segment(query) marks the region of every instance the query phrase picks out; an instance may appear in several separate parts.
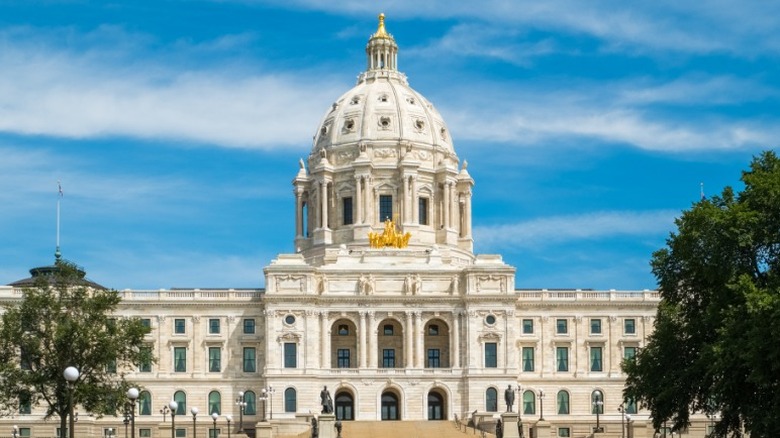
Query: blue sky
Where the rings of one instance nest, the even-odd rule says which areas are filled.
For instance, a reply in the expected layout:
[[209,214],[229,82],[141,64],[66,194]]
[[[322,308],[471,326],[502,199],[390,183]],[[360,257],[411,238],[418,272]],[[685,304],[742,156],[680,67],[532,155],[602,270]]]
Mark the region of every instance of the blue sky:
[[372,1],[364,0],[128,1],[0,2],[0,267],[0,285],[26,277],[29,268],[53,262],[57,181],[63,186],[61,246],[65,257],[85,267],[90,278],[112,288],[263,287],[262,268],[278,253],[292,251],[294,205],[290,183],[326,108],[351,86],[365,65],[364,47],[381,11],[400,48],[399,68],[409,76],[410,85],[434,103],[447,121],[460,159],[467,159],[476,184],[474,192],[475,250],[481,253],[501,253],[517,270],[518,288],[652,289],[656,286],[647,263],[674,227],[674,217],[698,199],[700,182],[711,195],[728,185],[739,187],[740,172],[760,150],[777,148],[780,129],[780,2],[714,0],[709,2],[537,1]]

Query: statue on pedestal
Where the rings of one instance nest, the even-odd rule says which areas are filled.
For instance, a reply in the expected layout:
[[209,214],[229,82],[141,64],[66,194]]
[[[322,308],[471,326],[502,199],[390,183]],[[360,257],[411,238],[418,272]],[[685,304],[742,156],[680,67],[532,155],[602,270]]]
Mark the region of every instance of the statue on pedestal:
[[330,393],[325,385],[320,394],[322,409],[321,413],[326,414],[333,414],[333,402]]
[[514,391],[511,386],[511,384],[510,384],[505,391],[505,400],[507,407],[507,412],[513,412],[513,408],[515,397]]

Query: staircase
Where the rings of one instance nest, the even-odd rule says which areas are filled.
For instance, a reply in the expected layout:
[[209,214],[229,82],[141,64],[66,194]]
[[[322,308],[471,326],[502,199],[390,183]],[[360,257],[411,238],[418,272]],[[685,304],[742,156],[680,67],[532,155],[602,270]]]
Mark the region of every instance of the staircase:
[[475,436],[470,433],[466,434],[456,428],[454,422],[446,421],[344,421],[343,425],[342,438],[457,438],[480,437],[479,430]]

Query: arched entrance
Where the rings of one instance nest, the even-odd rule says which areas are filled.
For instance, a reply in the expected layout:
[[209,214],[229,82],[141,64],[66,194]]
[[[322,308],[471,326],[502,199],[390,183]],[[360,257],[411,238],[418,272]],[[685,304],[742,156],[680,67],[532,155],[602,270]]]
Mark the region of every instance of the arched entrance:
[[432,390],[428,394],[427,402],[428,408],[428,420],[445,420],[447,417],[445,406],[445,396],[438,391]]
[[381,397],[381,418],[384,422],[384,420],[400,420],[401,418],[398,397],[395,393],[387,391],[383,393]]
[[357,354],[358,336],[355,324],[350,320],[343,318],[334,322],[331,328],[331,368],[358,368]]
[[348,421],[354,420],[354,400],[352,394],[343,390],[342,392],[337,392],[335,400],[335,413],[337,420]]

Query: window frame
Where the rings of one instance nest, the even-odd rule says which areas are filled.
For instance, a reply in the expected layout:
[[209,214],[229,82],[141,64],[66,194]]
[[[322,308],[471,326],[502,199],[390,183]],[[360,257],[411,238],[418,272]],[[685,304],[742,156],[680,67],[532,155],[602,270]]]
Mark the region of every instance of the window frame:
[[564,318],[559,318],[557,319],[556,320],[556,334],[559,335],[568,335],[568,319]]
[[[627,335],[636,335],[636,319],[634,318],[624,318],[624,334]],[[630,325],[631,329],[629,331],[629,327]]]
[[591,372],[603,372],[604,368],[604,356],[603,352],[604,350],[602,346],[598,345],[594,346],[589,346],[589,368]]
[[[535,347],[525,346],[521,348],[521,354],[522,368],[521,368],[523,372],[535,372]],[[530,355],[526,353],[530,351]]]
[[[568,346],[556,346],[556,354],[555,361],[556,359],[556,364],[555,368],[556,372],[569,372],[569,355],[570,347]],[[566,353],[562,357],[561,353]]]
[[174,331],[173,329],[174,334],[181,335],[186,334],[186,319],[182,318],[175,318],[174,321]]
[[[188,348],[181,346],[173,346],[173,358],[174,372],[178,373],[183,372],[187,372],[187,352]],[[180,368],[180,363],[183,365]]]
[[483,347],[484,357],[484,368],[498,368],[498,342],[485,342]]
[[254,318],[244,318],[243,321],[243,334],[255,334],[256,332],[256,322]]
[[293,342],[285,342],[283,346],[283,362],[284,368],[297,368],[297,343]]
[[342,222],[344,226],[350,225],[354,224],[353,205],[353,200],[352,196],[342,197]]
[[522,334],[534,334],[534,328],[533,319],[529,318],[527,318],[522,320]]
[[[393,220],[393,194],[380,194],[378,201],[378,214],[379,222],[382,223],[389,219],[389,220]],[[389,215],[384,213],[388,213],[389,208]]]
[[221,322],[219,318],[209,318],[208,327],[208,333],[211,335],[217,335],[221,333]]
[[593,335],[602,335],[603,333],[602,321],[601,318],[591,318],[590,321],[590,334]]
[[222,351],[221,347],[217,347],[210,346],[208,349],[208,372],[213,373],[221,372],[221,355]]
[[428,197],[418,197],[418,225],[430,225],[429,205],[430,203]]

